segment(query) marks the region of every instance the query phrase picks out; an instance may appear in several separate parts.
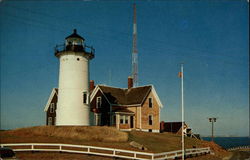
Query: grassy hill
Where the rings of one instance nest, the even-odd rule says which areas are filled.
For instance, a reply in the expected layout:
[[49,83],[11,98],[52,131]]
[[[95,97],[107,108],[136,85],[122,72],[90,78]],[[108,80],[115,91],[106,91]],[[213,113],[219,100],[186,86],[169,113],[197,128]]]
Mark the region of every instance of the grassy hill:
[[[38,126],[36,127],[22,128],[13,130],[5,131],[0,131],[1,143],[22,143],[20,142],[29,143],[43,143],[47,142],[52,143],[62,143],[77,144],[97,146],[116,148],[140,151],[142,151],[129,145],[129,142],[134,141],[143,145],[148,149],[147,152],[154,152],[154,153],[178,150],[181,148],[181,136],[179,135],[168,133],[150,133],[137,131],[125,132],[119,131],[112,127],[102,127],[98,126],[82,127],[69,127],[47,126]],[[185,140],[185,148],[201,147],[205,147],[209,146],[215,152],[215,156],[212,156],[214,160],[224,156],[229,153],[223,149],[215,143],[204,141],[186,137]]]

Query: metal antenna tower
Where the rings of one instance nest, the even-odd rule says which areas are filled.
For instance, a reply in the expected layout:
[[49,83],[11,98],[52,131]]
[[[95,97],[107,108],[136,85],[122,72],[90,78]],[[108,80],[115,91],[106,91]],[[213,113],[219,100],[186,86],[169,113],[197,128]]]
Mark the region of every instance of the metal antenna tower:
[[134,87],[137,87],[138,85],[138,59],[137,42],[137,31],[136,14],[136,5],[134,2],[133,7],[133,41],[132,58],[132,73],[133,83]]

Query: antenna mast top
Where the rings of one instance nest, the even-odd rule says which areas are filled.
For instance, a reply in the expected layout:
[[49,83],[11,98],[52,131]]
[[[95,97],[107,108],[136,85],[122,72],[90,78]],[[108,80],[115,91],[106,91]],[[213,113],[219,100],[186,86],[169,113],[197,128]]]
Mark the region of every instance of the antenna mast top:
[[136,5],[134,2],[133,7],[133,42],[132,57],[132,71],[133,83],[136,88],[138,85],[138,58],[137,43],[137,30],[136,15]]

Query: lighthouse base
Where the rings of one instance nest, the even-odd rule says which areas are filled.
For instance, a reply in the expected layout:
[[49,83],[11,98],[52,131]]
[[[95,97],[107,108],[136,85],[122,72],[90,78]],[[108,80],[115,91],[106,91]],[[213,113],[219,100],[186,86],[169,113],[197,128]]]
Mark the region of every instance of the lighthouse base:
[[61,107],[64,108],[64,109],[62,110],[58,110],[57,114],[58,113],[56,121],[56,126],[89,126],[91,125],[89,112],[89,108],[80,109],[82,110],[77,112],[73,112],[69,110],[67,111],[65,108],[68,108],[66,107]]

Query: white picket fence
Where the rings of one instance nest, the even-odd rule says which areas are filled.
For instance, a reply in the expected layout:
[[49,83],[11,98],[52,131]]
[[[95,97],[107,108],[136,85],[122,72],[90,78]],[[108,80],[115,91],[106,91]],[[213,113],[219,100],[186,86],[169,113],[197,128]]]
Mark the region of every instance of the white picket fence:
[[250,149],[250,146],[240,146],[236,147],[226,149],[229,151],[232,151],[244,149]]
[[[100,147],[81,145],[64,144],[40,143],[17,143],[13,144],[0,144],[2,148],[3,147],[9,147],[13,149],[15,151],[56,151],[61,152],[78,153],[96,155],[101,156],[105,156],[121,158],[129,159],[152,160],[159,160],[172,159],[176,158],[181,157],[182,151],[180,150],[168,152],[158,153],[137,152],[137,151],[126,150],[111,148]],[[208,147],[206,148],[198,148],[186,149],[185,151],[185,155],[188,156],[206,154],[210,153],[210,148]]]

